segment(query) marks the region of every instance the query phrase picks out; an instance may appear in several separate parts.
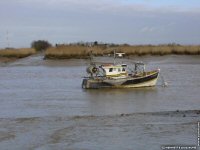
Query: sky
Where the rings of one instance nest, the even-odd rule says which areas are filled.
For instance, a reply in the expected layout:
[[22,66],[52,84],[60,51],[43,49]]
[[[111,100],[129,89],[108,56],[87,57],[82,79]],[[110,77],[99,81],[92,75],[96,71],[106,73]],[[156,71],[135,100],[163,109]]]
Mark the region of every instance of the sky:
[[89,42],[96,41],[110,43],[117,43],[121,44],[125,43],[132,44],[162,44],[175,43],[188,45],[189,44],[200,44],[200,0],[0,0],[0,48],[8,47],[30,47],[32,41],[39,40],[46,40],[53,44],[59,44],[84,41],[85,42]]

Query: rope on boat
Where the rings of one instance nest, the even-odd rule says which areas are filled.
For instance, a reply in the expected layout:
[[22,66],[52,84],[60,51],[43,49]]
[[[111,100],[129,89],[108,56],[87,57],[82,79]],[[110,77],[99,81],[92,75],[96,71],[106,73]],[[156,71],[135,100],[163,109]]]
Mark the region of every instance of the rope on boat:
[[168,85],[168,84],[165,79],[160,70],[160,76],[162,84],[163,87],[167,87]]

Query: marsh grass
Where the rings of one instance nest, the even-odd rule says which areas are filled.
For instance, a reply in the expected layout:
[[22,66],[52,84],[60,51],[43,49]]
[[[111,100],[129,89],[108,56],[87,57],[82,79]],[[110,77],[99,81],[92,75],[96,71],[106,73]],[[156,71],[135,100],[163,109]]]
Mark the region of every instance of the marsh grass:
[[0,52],[0,57],[15,58],[23,58],[31,55],[36,53],[36,51],[34,49],[30,48],[22,48],[20,49],[1,49]]
[[122,52],[124,52],[128,55],[140,55],[138,56],[145,55],[167,55],[171,54],[184,55],[196,55],[200,54],[200,46],[183,46],[179,45],[175,46],[167,45],[160,45],[156,46],[136,46],[122,47],[120,48]]
[[93,55],[98,56],[106,55],[108,54],[112,54],[115,49],[117,53],[118,52],[122,52],[126,53],[127,56],[132,55],[136,55],[140,56],[147,55],[167,55],[171,54],[184,55],[196,55],[200,54],[200,46],[192,46],[172,45],[160,45],[156,46],[148,45],[128,46],[120,45],[121,46],[110,47],[94,46],[89,48],[85,46],[73,45],[62,45],[64,46],[53,47],[49,48],[45,53],[45,57],[48,58],[54,58],[58,59],[63,58],[87,58],[89,55],[90,51],[92,51]]
[[68,46],[64,46],[52,47],[46,50],[45,54],[45,58],[87,58],[92,50],[92,54],[96,56],[99,56],[104,54],[102,49],[100,47],[96,46],[95,46],[91,48],[89,48],[85,46],[71,45],[66,45]]
[[83,46],[59,46],[57,47],[52,47],[46,50],[45,54],[45,58],[64,58],[62,59],[67,58],[82,58],[87,56],[88,55],[87,48]]

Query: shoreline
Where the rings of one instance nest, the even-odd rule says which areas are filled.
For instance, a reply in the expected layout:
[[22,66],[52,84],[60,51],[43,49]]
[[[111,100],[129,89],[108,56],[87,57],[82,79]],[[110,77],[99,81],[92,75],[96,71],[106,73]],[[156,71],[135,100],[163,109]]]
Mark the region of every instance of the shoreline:
[[[42,52],[43,57],[44,60],[53,60],[74,59],[88,59],[91,52],[93,56],[101,57],[108,56],[113,56],[113,51],[125,53],[125,57],[123,58],[135,57],[148,56],[155,56],[176,55],[200,55],[200,46],[193,46],[171,45],[159,45],[155,46],[151,45],[131,46],[124,46],[122,45],[110,47],[105,47],[105,45],[92,46],[92,47],[76,45],[61,45],[63,46],[52,47],[48,48],[45,52]],[[36,52],[34,49],[30,48],[23,48],[19,49],[1,49],[0,52],[0,63],[5,63],[10,62],[36,54],[41,53],[41,52]]]
[[105,149],[105,147],[109,149],[139,149],[160,150],[161,145],[175,145],[180,144],[187,145],[197,145],[196,141],[197,127],[197,123],[200,119],[200,110],[186,110],[184,111],[171,111],[163,112],[141,113],[124,114],[103,116],[74,116],[70,117],[66,116],[56,116],[21,118],[1,118],[0,130],[0,147],[7,149],[13,149],[17,150],[26,149],[47,149],[51,148],[56,149],[85,149],[89,150],[98,149]]
[[[84,60],[91,58],[88,56],[81,56],[77,55],[73,56],[67,56],[69,55],[65,56],[66,55],[60,56],[55,56],[51,55],[53,56],[49,55],[51,56],[44,56],[44,58],[42,59],[47,60],[63,60],[78,59],[86,59]],[[177,56],[175,55],[180,56],[200,56],[200,54],[181,54],[183,53],[179,54],[174,53],[170,54],[166,54],[164,55],[156,54],[150,54],[138,55],[132,54],[134,55],[127,55],[121,58],[126,58],[124,59],[128,58],[128,59],[132,57],[137,57],[152,56],[159,56],[157,57],[161,56],[159,57],[166,56],[175,56],[173,55]],[[95,57],[109,57],[111,56],[105,55],[95,55]]]
[[25,58],[32,55],[36,54],[36,51],[34,49],[30,48],[24,48],[18,49],[11,48],[7,49],[0,49],[0,63],[3,63],[12,62],[19,59]]
[[[96,118],[117,118],[126,117],[143,116],[149,116],[172,117],[199,117],[200,119],[200,110],[177,110],[173,111],[167,111],[149,112],[141,112],[131,113],[127,113],[112,115],[80,115],[68,116],[64,116],[61,118],[75,119],[84,119],[91,118],[89,119]],[[0,120],[12,119],[17,120],[28,120],[29,118],[32,119],[47,118],[51,117],[55,118],[59,118],[59,116],[43,116],[41,117],[26,117],[8,118],[0,118]]]
[[13,62],[19,59],[20,58],[16,58],[12,57],[13,58],[9,57],[0,57],[0,63],[8,63]]

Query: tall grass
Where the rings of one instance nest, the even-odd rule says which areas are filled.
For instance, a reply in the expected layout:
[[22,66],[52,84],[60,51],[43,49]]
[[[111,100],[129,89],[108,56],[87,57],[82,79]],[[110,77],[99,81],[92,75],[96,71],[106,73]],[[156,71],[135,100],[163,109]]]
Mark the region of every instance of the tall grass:
[[[71,45],[66,45],[68,46],[64,46],[52,47],[46,50],[45,54],[45,58],[84,58],[88,57],[90,51],[87,47],[83,46]],[[94,53],[95,55],[99,55],[100,51],[101,50],[95,49]]]
[[154,46],[149,45],[145,46],[124,46],[118,48],[122,51],[120,52],[124,52],[128,55],[167,55],[171,54],[184,55],[196,55],[200,54],[200,46],[184,46],[178,45],[174,46],[168,45],[162,45]]
[[109,54],[116,50],[116,52],[123,52],[127,54],[125,55],[140,55],[138,56],[147,55],[166,55],[171,54],[184,55],[182,54],[189,55],[196,55],[200,54],[200,46],[192,46],[172,45],[159,45],[155,46],[149,45],[141,45],[135,46],[121,45],[113,47],[109,47],[95,46],[89,48],[85,46],[75,45],[61,45],[63,46],[53,47],[49,48],[45,53],[45,57],[48,58],[87,58],[91,50],[93,54],[93,55],[100,56]]
[[23,58],[31,55],[36,53],[36,51],[34,49],[30,48],[23,48],[21,49],[1,49],[0,52],[0,57],[15,58]]

